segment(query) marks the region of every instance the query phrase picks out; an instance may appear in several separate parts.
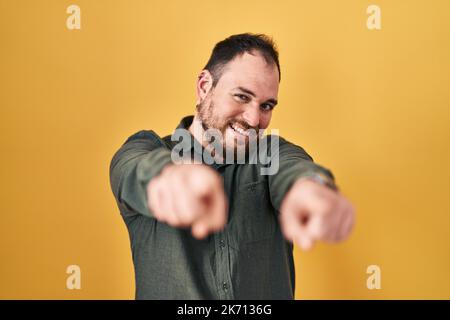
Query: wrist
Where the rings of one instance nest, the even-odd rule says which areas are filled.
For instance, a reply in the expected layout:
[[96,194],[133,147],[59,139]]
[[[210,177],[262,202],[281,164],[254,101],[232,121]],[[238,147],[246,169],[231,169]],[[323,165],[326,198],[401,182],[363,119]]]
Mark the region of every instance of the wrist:
[[296,182],[300,181],[301,180],[309,180],[318,183],[331,189],[338,192],[338,188],[333,179],[326,175],[326,174],[319,172],[315,172],[311,174],[306,176],[300,177]]

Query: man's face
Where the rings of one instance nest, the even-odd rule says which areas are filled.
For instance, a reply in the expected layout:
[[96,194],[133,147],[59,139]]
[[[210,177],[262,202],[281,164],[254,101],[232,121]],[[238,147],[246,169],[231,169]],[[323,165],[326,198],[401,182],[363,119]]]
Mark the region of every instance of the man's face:
[[202,122],[204,129],[218,129],[224,138],[224,147],[232,148],[236,151],[241,148],[247,148],[250,138],[248,129],[253,129],[257,132],[268,128],[272,114],[272,110],[277,103],[279,83],[279,76],[277,66],[273,63],[268,63],[258,52],[252,54],[246,53],[235,58],[226,65],[221,77],[214,88],[210,88],[203,96],[199,95],[198,112],[198,117]]

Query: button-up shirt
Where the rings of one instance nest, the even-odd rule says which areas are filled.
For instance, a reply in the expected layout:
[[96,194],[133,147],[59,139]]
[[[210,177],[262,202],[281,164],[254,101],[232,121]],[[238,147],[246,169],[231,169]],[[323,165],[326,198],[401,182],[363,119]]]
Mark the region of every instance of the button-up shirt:
[[[329,170],[315,163],[304,149],[279,137],[278,158],[279,166],[277,174],[262,175],[260,170],[261,164],[214,163],[209,166],[222,176],[224,190],[228,200],[228,220],[224,229],[199,240],[192,236],[189,228],[175,228],[154,218],[148,204],[146,188],[150,180],[161,172],[165,166],[173,164],[171,152],[175,145],[170,135],[162,138],[150,130],[143,130],[131,135],[115,154],[110,165],[110,182],[118,207],[129,232],[136,283],[136,299],[294,299],[295,275],[292,243],[285,240],[281,231],[278,219],[279,211],[283,198],[297,179],[318,174],[325,175],[333,182],[333,175]],[[184,118],[178,127],[187,130],[193,121],[193,116]]]

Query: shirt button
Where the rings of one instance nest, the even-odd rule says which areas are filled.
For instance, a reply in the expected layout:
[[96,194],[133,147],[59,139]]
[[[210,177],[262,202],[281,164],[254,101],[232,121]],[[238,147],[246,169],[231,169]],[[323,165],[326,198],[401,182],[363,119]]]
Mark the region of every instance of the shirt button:
[[225,247],[225,241],[221,239],[219,242],[220,247],[223,248]]
[[222,285],[224,290],[227,290],[228,288],[228,284],[225,282],[224,281]]

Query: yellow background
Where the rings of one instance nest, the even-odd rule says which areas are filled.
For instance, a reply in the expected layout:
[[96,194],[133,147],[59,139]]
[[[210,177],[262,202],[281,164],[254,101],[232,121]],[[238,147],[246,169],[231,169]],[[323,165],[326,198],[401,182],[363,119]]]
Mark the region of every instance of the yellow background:
[[[246,31],[272,35],[279,46],[282,72],[279,100],[271,127],[279,129],[281,135],[302,146],[320,163],[332,169],[343,191],[357,207],[357,225],[350,239],[341,245],[320,244],[310,253],[295,251],[297,266],[297,298],[387,299],[400,298],[450,299],[450,149],[450,0],[419,1],[407,0],[385,1],[234,1],[202,0],[178,1],[34,0],[26,1],[0,0],[0,104],[1,108],[0,131],[0,206],[1,218],[0,241],[0,298],[55,299],[128,299],[134,297],[134,276],[127,230],[120,216],[109,186],[108,168],[111,157],[128,136],[141,129],[152,129],[162,135],[171,134],[181,117],[194,111],[196,77],[206,62],[215,43],[232,34]],[[382,30],[368,31],[366,8],[371,4],[380,5],[382,15]],[[66,267],[72,264],[81,266],[81,290],[66,290]],[[366,269],[371,263],[381,267],[381,290],[368,290]],[[81,30],[68,30],[66,9],[72,3],[81,7]]]

